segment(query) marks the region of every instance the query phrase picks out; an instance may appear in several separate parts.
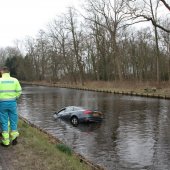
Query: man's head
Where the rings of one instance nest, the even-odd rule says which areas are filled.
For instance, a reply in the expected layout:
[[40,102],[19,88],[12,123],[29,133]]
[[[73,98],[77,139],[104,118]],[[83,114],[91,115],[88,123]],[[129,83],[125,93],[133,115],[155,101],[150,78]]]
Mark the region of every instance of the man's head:
[[4,66],[0,68],[1,75],[3,73],[9,73],[10,72],[8,67],[6,66]]

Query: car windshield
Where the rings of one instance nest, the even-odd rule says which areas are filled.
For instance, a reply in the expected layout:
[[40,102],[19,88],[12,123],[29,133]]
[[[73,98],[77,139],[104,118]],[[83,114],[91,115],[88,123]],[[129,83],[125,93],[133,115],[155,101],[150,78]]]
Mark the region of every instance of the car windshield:
[[57,112],[59,113],[63,111],[67,109],[66,108],[62,108],[62,109]]

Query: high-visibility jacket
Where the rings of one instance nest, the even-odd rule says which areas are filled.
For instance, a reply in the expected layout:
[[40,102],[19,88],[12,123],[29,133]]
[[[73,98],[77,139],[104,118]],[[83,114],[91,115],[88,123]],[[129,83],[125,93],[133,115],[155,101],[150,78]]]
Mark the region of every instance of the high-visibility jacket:
[[15,101],[21,94],[22,89],[19,82],[16,78],[11,77],[9,73],[3,73],[1,78],[0,79],[0,102],[5,101]]

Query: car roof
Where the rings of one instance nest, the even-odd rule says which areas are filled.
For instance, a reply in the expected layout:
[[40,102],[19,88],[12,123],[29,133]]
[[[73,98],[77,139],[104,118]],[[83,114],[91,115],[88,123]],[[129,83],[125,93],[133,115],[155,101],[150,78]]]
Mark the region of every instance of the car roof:
[[68,106],[64,108],[69,108],[82,109],[86,109],[84,107],[78,106]]

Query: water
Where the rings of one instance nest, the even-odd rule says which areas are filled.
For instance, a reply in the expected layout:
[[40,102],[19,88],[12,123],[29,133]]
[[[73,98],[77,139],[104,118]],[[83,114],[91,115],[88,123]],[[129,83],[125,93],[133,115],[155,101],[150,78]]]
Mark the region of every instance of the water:
[[[117,95],[109,93],[86,91],[69,89],[38,86],[23,86],[23,94],[19,102],[19,112],[24,118],[41,127],[61,140],[76,152],[81,154],[94,163],[102,166],[109,170],[170,170],[170,135],[169,131],[170,127],[170,100],[155,99],[140,97]],[[104,112],[105,118],[101,124],[84,124],[74,127],[68,122],[53,119],[53,113],[63,107],[70,105],[82,106],[95,109]]]

